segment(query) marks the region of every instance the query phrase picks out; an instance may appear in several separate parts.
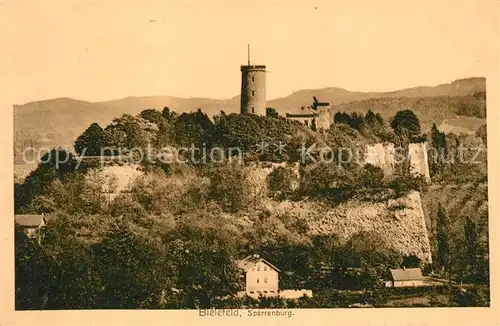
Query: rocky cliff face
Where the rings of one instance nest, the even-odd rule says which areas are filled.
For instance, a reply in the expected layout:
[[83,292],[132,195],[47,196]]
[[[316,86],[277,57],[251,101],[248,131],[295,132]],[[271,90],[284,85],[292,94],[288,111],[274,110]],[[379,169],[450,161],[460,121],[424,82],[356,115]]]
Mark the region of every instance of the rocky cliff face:
[[117,195],[130,189],[130,187],[135,180],[144,175],[138,164],[126,164],[124,165],[108,165],[95,169],[87,175],[87,181],[92,183],[91,179],[98,180],[101,186],[102,192],[108,195],[108,200],[113,200]]
[[[420,193],[415,191],[404,197],[375,203],[356,200],[352,200],[334,207],[310,200],[306,200],[298,202],[285,201],[279,202],[267,199],[267,176],[278,166],[290,168],[298,175],[299,171],[298,165],[291,165],[272,163],[253,167],[249,176],[251,182],[255,189],[255,195],[258,196],[263,207],[274,215],[289,215],[293,217],[306,220],[312,235],[338,235],[346,240],[357,233],[363,231],[373,231],[379,233],[395,249],[404,255],[415,255],[427,263],[432,261],[430,244],[421,200]],[[390,156],[392,147],[379,145],[374,148],[380,150],[382,154],[386,153]],[[382,160],[373,162],[385,162],[385,157],[381,156]]]
[[287,214],[306,220],[312,235],[331,235],[335,234],[347,240],[356,233],[363,231],[373,231],[381,235],[395,249],[405,255],[415,255],[423,261],[432,262],[430,245],[424,215],[421,204],[420,194],[414,191],[405,197],[378,203],[363,202],[354,200],[334,207],[328,207],[312,201],[292,202],[285,201],[273,204],[268,208],[276,214]]

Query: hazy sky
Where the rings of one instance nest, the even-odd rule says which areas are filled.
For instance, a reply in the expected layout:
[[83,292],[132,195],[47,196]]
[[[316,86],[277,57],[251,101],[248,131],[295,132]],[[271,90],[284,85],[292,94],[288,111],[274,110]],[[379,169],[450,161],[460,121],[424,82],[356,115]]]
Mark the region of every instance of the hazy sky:
[[338,1],[200,1],[69,1],[0,1],[0,23],[2,27],[2,38],[0,68],[13,101],[18,104],[47,98],[68,97],[91,101],[101,101],[129,96],[164,95],[195,97],[227,98],[240,94],[240,65],[247,62],[247,43],[251,43],[251,62],[268,66],[267,86],[268,99],[286,95],[303,88],[336,87],[364,91],[383,91],[421,85],[435,85],[466,77],[487,75],[486,68],[497,55],[499,2],[495,0],[397,1],[352,0]]

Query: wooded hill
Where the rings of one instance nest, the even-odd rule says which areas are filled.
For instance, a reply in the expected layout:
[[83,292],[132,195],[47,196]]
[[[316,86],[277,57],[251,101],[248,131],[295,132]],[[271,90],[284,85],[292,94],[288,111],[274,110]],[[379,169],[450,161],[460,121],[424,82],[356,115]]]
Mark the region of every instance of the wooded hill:
[[[269,100],[268,106],[273,107],[282,115],[310,105],[313,96],[331,103],[335,112],[344,111],[365,113],[369,110],[379,113],[386,119],[393,116],[397,110],[410,108],[419,116],[424,130],[429,129],[432,123],[441,124],[446,120],[451,126],[462,127],[472,132],[485,122],[486,111],[485,100],[486,82],[484,78],[468,78],[433,87],[418,87],[390,92],[352,92],[339,88],[328,88],[297,91],[286,97]],[[238,95],[230,99],[184,98],[169,96],[149,96],[147,97],[128,97],[116,100],[94,103],[68,98],[62,98],[32,102],[21,105],[14,105],[14,151],[18,155],[23,147],[32,143],[38,146],[48,146],[52,147],[71,146],[73,142],[91,123],[96,122],[101,125],[107,125],[116,117],[124,113],[135,115],[145,109],[161,109],[167,107],[179,113],[196,111],[200,107],[209,117],[217,114],[222,110],[229,114],[239,112],[240,99]],[[461,118],[456,120],[457,114],[461,114]]]

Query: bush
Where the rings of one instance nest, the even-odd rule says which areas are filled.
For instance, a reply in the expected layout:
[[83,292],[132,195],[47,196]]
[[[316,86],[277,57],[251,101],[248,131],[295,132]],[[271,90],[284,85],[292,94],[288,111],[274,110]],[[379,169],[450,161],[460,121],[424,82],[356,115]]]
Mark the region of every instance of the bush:
[[384,184],[383,185],[384,174],[383,170],[379,167],[370,164],[366,164],[362,169],[360,178],[359,182],[361,186],[373,189],[381,188]]
[[268,182],[268,187],[271,195],[281,200],[289,198],[293,195],[296,188],[299,182],[298,178],[293,171],[287,168],[277,167],[267,176]]
[[207,177],[210,179],[210,188],[209,190],[210,198],[217,202],[221,208],[225,211],[234,213],[249,207],[253,198],[251,196],[252,193],[250,184],[248,180],[248,172],[244,167],[236,165],[226,165],[228,166],[215,167],[209,170]]
[[392,181],[389,182],[389,188],[393,189],[396,197],[401,197],[407,195],[410,191],[414,190],[421,191],[426,188],[426,183],[423,177],[419,176],[417,177],[410,175],[400,175],[395,177]]

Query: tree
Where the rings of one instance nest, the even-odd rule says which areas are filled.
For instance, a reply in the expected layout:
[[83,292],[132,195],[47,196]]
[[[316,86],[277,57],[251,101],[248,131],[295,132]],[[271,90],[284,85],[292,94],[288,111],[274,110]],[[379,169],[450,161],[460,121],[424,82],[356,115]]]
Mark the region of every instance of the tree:
[[443,167],[443,163],[448,151],[446,139],[446,135],[439,131],[435,123],[432,126],[430,135],[432,148],[435,150],[434,153],[435,157],[430,159],[430,168],[432,175],[437,174]]
[[47,193],[49,187],[54,180],[64,181],[67,177],[76,171],[78,164],[76,157],[71,153],[63,149],[53,149],[42,157],[38,166],[37,169],[30,173],[22,186],[18,186],[16,190],[16,212],[28,206],[32,201],[36,197]]
[[101,150],[105,144],[105,134],[103,129],[97,123],[93,123],[79,136],[75,142],[74,146],[75,150],[79,155],[86,156],[101,156]]
[[390,246],[384,238],[375,232],[371,231],[370,232],[362,231],[352,236],[347,242],[336,256],[333,264],[332,283],[341,288],[354,289],[366,289],[376,287],[380,285],[379,280],[385,278],[389,268],[394,268],[400,265],[402,256]]
[[336,164],[320,162],[307,169],[304,173],[300,187],[300,190],[303,195],[310,196],[317,198],[326,198],[337,203],[344,202],[353,196],[356,192],[356,187],[355,182],[357,176],[356,171],[349,170]]
[[421,176],[414,176],[404,172],[395,176],[394,179],[389,182],[388,187],[394,190],[396,197],[400,197],[405,195],[409,193],[410,191],[415,190],[420,191],[425,188],[426,184],[425,179]]
[[380,129],[384,126],[384,121],[380,114],[379,113],[375,113],[371,110],[367,110],[369,111],[365,114],[364,121],[364,127],[374,132],[374,133],[378,133]]
[[199,109],[193,113],[184,113],[179,116],[174,123],[175,137],[176,143],[182,146],[201,145],[203,143],[210,143],[213,128],[213,124],[209,117]]
[[36,197],[30,206],[30,211],[39,213],[55,211],[64,211],[72,215],[81,214],[97,214],[102,211],[105,204],[105,196],[102,192],[103,180],[94,170],[89,172],[90,174],[75,173],[70,175],[65,178],[64,182],[58,179],[54,180],[48,187],[44,195]]
[[408,109],[409,110],[398,111],[394,118],[393,118],[391,122],[391,126],[396,133],[401,136],[405,136],[406,140],[411,140],[411,138],[420,134],[421,130],[420,122],[418,118],[413,111]]
[[349,114],[344,112],[337,112],[334,116],[334,123],[337,124],[345,124],[350,126],[351,128],[359,130],[361,129],[364,123],[364,117],[356,112],[352,113],[352,115]]
[[[158,264],[161,260],[158,253],[157,246],[150,246],[148,240],[134,233],[128,222],[119,219],[105,235],[104,239],[93,247],[101,273],[101,279],[104,285],[103,293],[100,297],[99,307],[103,308],[114,309],[132,309],[152,307],[158,306],[161,293],[166,285],[162,283],[161,273],[158,273]],[[163,271],[164,275],[169,271]]]
[[86,243],[75,237],[74,230],[74,226],[71,222],[73,218],[69,215],[65,214],[57,214],[47,225],[44,231],[43,245],[52,258],[50,269],[51,277],[49,283],[49,291],[47,303],[45,309],[90,309],[99,307],[98,302],[103,287],[93,253],[90,247]]
[[[295,121],[291,121],[287,119],[271,119],[266,117],[250,114],[230,114],[216,116],[213,133],[212,133],[214,145],[223,148],[238,148],[242,153],[255,156],[264,161],[282,162],[289,158],[290,152],[301,157],[296,149],[301,148],[304,136],[300,135],[307,127]],[[286,151],[275,151],[271,150],[259,151],[256,145],[264,143],[269,144],[276,144],[292,137],[291,141],[287,142]],[[301,140],[295,143],[293,137]]]
[[275,108],[269,107],[267,108],[266,109],[266,115],[267,117],[278,118],[278,113]]
[[439,203],[437,214],[436,233],[436,255],[438,267],[439,267],[444,271],[448,271],[450,263],[450,227],[448,218],[445,210],[441,203]]
[[248,171],[240,166],[234,165],[229,165],[211,169],[208,173],[208,176],[210,180],[210,189],[209,193],[211,198],[217,202],[224,211],[235,212],[248,208],[252,201],[256,202],[255,193],[248,179]]
[[15,228],[15,310],[40,310],[44,308],[47,294],[49,289],[50,274],[49,265],[49,261],[42,248],[32,239],[26,236],[24,232],[17,226]]
[[162,113],[161,113],[165,120],[166,120],[169,122],[173,122],[176,118],[177,116],[175,111],[172,111],[168,108],[170,107],[165,106],[162,111]]
[[353,112],[351,116],[351,120],[349,124],[351,128],[359,130],[361,130],[364,124],[364,117],[360,114],[356,112]]
[[352,119],[350,114],[343,112],[337,112],[334,116],[334,123],[337,124],[343,124],[350,125]]
[[487,145],[487,129],[486,125],[482,125],[476,132],[476,137],[480,137],[481,138],[484,145]]
[[176,288],[181,291],[183,308],[206,308],[213,307],[215,300],[219,297],[235,294],[238,289],[239,272],[234,264],[235,256],[235,237],[222,224],[218,222],[216,217],[204,212],[195,212],[191,215],[184,216],[181,223],[173,231],[166,235],[166,240],[169,244],[168,249],[168,254],[175,262]]
[[468,263],[473,273],[476,271],[477,254],[478,248],[478,242],[479,238],[477,225],[473,219],[469,216],[466,216],[464,224],[464,235],[467,252],[467,257]]
[[316,131],[317,131],[316,119],[314,116],[311,122],[311,130]]
[[162,114],[162,113],[157,110],[153,109],[147,109],[145,110],[144,110],[138,115],[142,118],[150,122],[154,123],[158,125],[162,122],[164,118]]
[[128,114],[124,114],[119,118],[114,119],[112,123],[106,127],[105,131],[106,135],[106,146],[118,149],[126,148],[124,149],[140,148],[144,147],[147,141],[139,123],[138,119]]
[[407,268],[419,268],[421,264],[421,260],[415,255],[408,255],[410,256],[405,256],[403,260],[403,266]]

